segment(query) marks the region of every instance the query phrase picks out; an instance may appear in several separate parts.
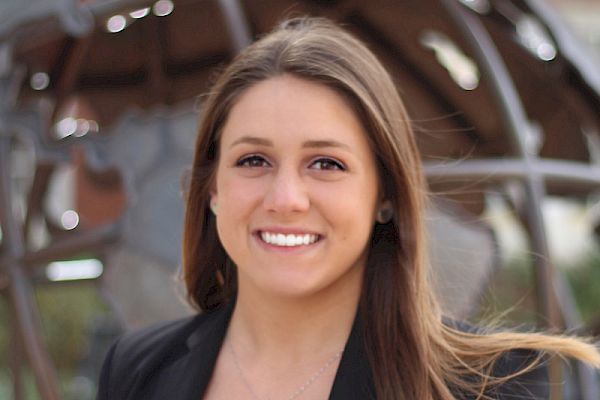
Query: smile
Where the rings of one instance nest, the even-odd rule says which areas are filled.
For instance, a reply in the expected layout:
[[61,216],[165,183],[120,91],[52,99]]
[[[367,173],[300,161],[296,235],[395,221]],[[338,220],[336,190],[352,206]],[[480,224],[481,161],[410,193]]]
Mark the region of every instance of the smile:
[[299,246],[304,245],[308,245],[312,244],[316,242],[320,239],[320,235],[314,234],[289,234],[277,233],[261,231],[259,235],[262,240],[266,243],[277,246],[288,247]]

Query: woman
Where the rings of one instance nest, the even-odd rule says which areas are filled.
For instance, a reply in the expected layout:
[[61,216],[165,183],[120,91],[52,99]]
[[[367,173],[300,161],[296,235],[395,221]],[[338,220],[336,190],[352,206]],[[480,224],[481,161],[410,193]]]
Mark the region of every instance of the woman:
[[580,340],[534,334],[502,333],[482,334],[443,319],[427,279],[423,214],[425,189],[418,153],[406,113],[389,75],[364,44],[326,20],[305,18],[288,21],[241,53],[218,79],[204,104],[187,204],[183,245],[184,277],[190,300],[203,314],[124,336],[110,349],[102,374],[98,398],[107,399],[396,399],[543,398],[547,396],[545,369],[539,363],[545,353],[560,353],[600,366],[600,356],[594,347]]

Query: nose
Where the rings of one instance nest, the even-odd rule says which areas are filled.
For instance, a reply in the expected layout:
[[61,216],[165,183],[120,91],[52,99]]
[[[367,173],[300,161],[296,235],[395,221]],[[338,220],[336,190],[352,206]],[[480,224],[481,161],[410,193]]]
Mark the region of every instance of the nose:
[[275,212],[283,214],[298,213],[308,210],[310,202],[305,184],[299,174],[291,168],[288,169],[280,168],[271,180],[270,185],[263,201],[264,206],[267,211]]

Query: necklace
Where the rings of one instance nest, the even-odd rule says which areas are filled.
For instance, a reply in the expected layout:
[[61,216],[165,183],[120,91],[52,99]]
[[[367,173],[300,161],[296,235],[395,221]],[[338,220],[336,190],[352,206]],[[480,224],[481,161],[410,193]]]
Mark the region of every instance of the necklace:
[[[317,371],[303,384],[297,388],[295,392],[290,395],[286,400],[293,400],[297,398],[311,386],[314,382],[318,380],[325,371],[336,361],[341,357],[343,350],[339,351],[333,356]],[[246,387],[255,400],[269,400],[269,398],[261,398],[255,391],[246,377],[240,365],[232,344],[228,341],[230,352],[235,366],[245,387]]]

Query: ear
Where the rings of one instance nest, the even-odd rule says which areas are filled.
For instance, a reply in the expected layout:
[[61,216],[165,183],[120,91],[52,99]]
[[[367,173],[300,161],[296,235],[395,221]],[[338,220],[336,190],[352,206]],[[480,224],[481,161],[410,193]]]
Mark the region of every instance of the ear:
[[377,223],[383,224],[388,223],[392,218],[394,214],[393,206],[391,201],[389,200],[385,200],[380,203],[380,204],[378,208],[376,219]]
[[210,190],[209,205],[211,210],[215,216],[217,215],[218,205],[218,198],[215,185],[214,187],[213,185]]

